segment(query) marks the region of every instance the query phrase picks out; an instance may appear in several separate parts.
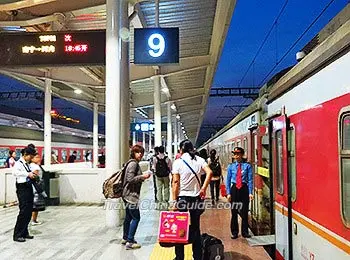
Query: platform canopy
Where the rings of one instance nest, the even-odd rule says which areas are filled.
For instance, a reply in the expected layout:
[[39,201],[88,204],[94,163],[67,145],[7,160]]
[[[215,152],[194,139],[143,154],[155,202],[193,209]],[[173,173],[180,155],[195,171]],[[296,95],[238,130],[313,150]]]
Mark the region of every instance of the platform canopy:
[[[160,0],[159,27],[179,27],[180,35],[180,60],[178,65],[161,66],[162,104],[162,120],[166,122],[166,105],[169,101],[176,106],[176,114],[180,115],[180,120],[184,126],[188,137],[195,141],[199,133],[208,98],[209,92],[224,43],[235,5],[237,0]],[[18,1],[8,0],[0,3],[0,30],[23,30],[31,32],[84,30],[106,29],[106,0],[81,0],[77,1],[57,0]],[[53,81],[53,95],[69,100],[85,107],[92,108],[92,103],[99,103],[103,114],[105,103],[105,66],[92,66],[90,67],[43,67],[1,68],[0,73],[9,76],[43,90],[46,71],[50,69],[50,77]],[[129,1],[130,29],[130,82],[132,117],[140,120],[153,119],[153,83],[151,79],[156,68],[152,66],[138,66],[133,63],[133,34],[134,28],[146,28],[155,26],[155,1],[138,1]],[[80,95],[74,93],[75,88],[83,91]]]

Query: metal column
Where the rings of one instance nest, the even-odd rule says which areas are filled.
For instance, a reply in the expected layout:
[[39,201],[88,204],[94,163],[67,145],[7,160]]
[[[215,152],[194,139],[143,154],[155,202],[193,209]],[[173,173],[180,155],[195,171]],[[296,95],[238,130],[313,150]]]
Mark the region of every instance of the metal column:
[[[125,163],[128,159],[130,154],[129,148],[130,128],[130,104],[129,81],[129,38],[124,38],[125,36],[122,38],[121,45],[121,97],[122,97],[121,106],[121,164]],[[123,0],[125,1],[121,1],[121,7],[120,26],[124,32],[129,32],[128,7],[128,1]]]
[[177,127],[178,129],[177,124],[177,119],[178,118],[174,117],[174,159],[178,152],[178,134]]
[[152,133],[150,130],[149,135],[149,153],[152,149]]
[[98,162],[98,103],[93,103],[93,168],[97,168]]
[[161,76],[157,75],[153,77],[154,83],[154,113],[155,133],[155,146],[160,146],[162,145],[161,128],[161,94],[160,77]]
[[126,0],[107,0],[106,3],[107,16],[106,33],[106,137],[105,141],[106,159],[106,173],[108,177],[120,168],[121,164],[120,158],[121,146],[121,98],[120,77],[121,71],[120,48],[121,48],[119,32],[121,12],[120,2]]
[[143,142],[143,146],[145,149],[146,145],[146,133],[144,132],[142,134]]
[[44,105],[45,103],[44,116],[44,165],[48,167],[51,163],[51,130],[52,132],[51,125],[51,106],[52,108],[51,91],[52,81],[48,77],[50,76],[49,72],[46,72],[45,75],[46,76],[45,81],[45,98]]
[[137,141],[136,140],[136,133],[134,130],[132,133],[132,145],[135,145]]
[[167,149],[168,157],[171,158],[172,158],[172,119],[171,110],[171,106],[170,102],[168,102],[167,107]]

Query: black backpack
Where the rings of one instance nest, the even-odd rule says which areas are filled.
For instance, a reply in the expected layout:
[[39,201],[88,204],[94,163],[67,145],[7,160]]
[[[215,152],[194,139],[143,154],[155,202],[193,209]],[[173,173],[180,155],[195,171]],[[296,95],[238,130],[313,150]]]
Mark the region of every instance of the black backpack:
[[166,156],[162,159],[161,159],[157,156],[156,155],[156,159],[155,174],[158,177],[168,177],[170,172],[169,168],[168,167],[166,159],[167,159],[167,156]]
[[212,170],[214,178],[215,177],[220,177],[221,175],[221,166],[219,162],[219,160],[217,157],[215,160],[210,162],[209,167]]
[[217,238],[206,233],[205,233],[201,235],[202,245],[202,250],[203,260],[223,260],[224,258],[224,246],[221,240]]

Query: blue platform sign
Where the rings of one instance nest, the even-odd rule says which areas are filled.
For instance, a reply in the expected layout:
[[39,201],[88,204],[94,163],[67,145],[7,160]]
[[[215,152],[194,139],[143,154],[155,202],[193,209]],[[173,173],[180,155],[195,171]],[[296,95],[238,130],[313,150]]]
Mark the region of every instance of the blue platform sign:
[[[130,126],[130,130],[133,132],[152,132],[156,129],[155,128],[153,123],[145,122],[141,122],[143,123],[131,123]],[[162,131],[166,131],[167,129],[167,123],[161,123],[161,129]]]
[[179,63],[179,28],[135,28],[134,33],[134,64],[151,65],[174,64]]

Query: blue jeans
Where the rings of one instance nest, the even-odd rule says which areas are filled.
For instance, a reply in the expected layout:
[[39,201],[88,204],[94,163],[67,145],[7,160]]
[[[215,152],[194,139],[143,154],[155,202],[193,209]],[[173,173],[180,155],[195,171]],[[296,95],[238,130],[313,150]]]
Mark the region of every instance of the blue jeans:
[[127,241],[128,242],[135,242],[135,241],[134,237],[140,220],[140,212],[137,204],[131,204],[125,201],[124,201],[126,208],[126,214],[123,226],[123,239]]

